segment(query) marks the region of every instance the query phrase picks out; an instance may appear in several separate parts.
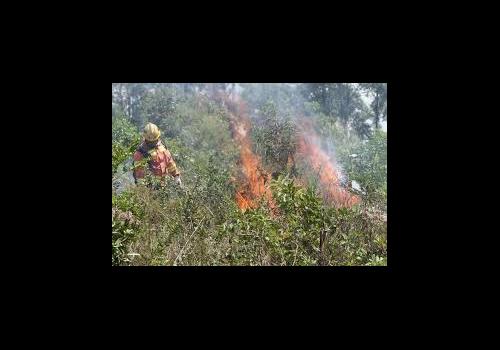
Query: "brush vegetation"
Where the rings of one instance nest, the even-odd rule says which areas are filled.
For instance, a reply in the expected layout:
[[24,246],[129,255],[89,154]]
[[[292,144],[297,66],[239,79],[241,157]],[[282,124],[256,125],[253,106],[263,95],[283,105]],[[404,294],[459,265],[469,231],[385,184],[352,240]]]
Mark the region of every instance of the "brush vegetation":
[[[229,112],[225,104],[210,96],[217,89],[235,89],[230,84],[113,84],[112,133],[112,176],[115,180],[121,172],[129,170],[131,156],[141,140],[141,130],[148,121],[156,123],[162,131],[162,139],[172,154],[182,175],[183,188],[176,186],[171,178],[166,187],[156,191],[144,186],[133,186],[118,192],[114,181],[112,195],[112,265],[266,265],[289,266],[314,265],[387,265],[387,225],[386,214],[387,192],[387,133],[377,125],[386,119],[385,85],[366,86],[347,84],[298,84],[294,86],[283,84],[243,84],[242,96],[247,102],[253,118],[251,135],[255,153],[262,159],[262,166],[273,176],[269,183],[276,208],[271,209],[264,202],[257,208],[241,212],[235,201],[235,193],[238,183],[238,146],[231,136]],[[297,126],[294,117],[299,115],[312,120],[327,147],[333,147],[346,176],[360,184],[362,203],[351,208],[336,208],[323,200],[319,184],[310,173],[308,182],[304,182],[306,168],[295,158]],[[359,96],[363,93],[378,99],[376,103],[363,104]]]

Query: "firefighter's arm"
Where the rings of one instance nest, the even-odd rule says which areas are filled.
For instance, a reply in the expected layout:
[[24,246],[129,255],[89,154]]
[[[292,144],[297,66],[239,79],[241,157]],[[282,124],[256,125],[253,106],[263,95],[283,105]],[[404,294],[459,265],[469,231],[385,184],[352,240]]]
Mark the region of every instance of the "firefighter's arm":
[[179,170],[178,170],[175,162],[172,157],[169,157],[169,160],[167,166],[167,170],[169,174],[173,177],[179,177],[180,175],[180,174]]
[[138,180],[144,179],[145,175],[144,166],[143,167],[141,163],[142,163],[143,157],[141,153],[137,151],[138,152],[135,152],[133,157],[134,163],[134,167],[133,174],[136,185],[140,181]]
[[176,165],[176,164],[171,155],[168,158],[167,170],[170,175],[175,178],[176,183],[180,186],[182,186],[182,183],[180,177],[180,173]]

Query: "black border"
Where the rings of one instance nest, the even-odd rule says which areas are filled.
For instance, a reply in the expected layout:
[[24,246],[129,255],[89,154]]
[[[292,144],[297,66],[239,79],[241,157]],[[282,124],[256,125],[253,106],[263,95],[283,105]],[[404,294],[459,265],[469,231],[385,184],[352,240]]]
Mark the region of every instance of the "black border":
[[[388,103],[389,109],[388,134],[388,267],[380,267],[210,267],[112,267],[111,277],[104,266],[109,264],[109,232],[104,228],[109,226],[109,199],[104,198],[104,193],[109,193],[109,180],[100,176],[100,170],[109,162],[108,153],[102,151],[109,148],[109,132],[104,122],[103,110],[109,108],[109,82],[104,73],[99,82],[90,82],[85,88],[88,94],[87,108],[81,111],[90,122],[75,132],[75,136],[86,142],[78,151],[86,156],[85,161],[91,163],[90,172],[85,172],[77,181],[81,181],[81,190],[89,199],[78,208],[86,215],[81,229],[86,231],[85,239],[95,238],[88,246],[86,265],[94,267],[105,280],[111,279],[111,284],[132,289],[140,288],[141,284],[154,285],[160,284],[167,289],[186,284],[209,290],[219,282],[223,285],[237,283],[248,287],[254,284],[280,287],[286,285],[299,287],[336,281],[344,286],[351,284],[382,285],[395,277],[402,278],[412,270],[413,259],[411,237],[419,234],[415,228],[405,222],[417,205],[407,197],[408,186],[417,176],[409,177],[408,150],[411,146],[411,137],[413,126],[405,115],[409,114],[409,81],[387,69],[388,61],[378,66],[376,59],[371,66],[355,60],[339,62],[332,60],[310,60],[302,59],[292,61],[283,60],[281,65],[276,64],[277,59],[261,59],[258,64],[251,59],[243,60],[239,59],[227,64],[207,59],[201,64],[192,60],[173,60],[163,59],[159,65],[157,58],[152,61],[114,62],[110,82],[222,82],[226,81],[249,82],[362,82],[384,81],[388,83]],[[339,64],[343,66],[342,70],[332,68]]]

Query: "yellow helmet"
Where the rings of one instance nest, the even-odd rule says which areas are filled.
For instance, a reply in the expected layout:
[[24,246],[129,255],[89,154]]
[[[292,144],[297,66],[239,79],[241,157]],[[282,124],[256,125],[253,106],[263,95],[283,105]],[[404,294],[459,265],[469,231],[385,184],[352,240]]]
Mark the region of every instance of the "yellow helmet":
[[146,140],[150,142],[158,140],[160,137],[161,133],[159,129],[156,125],[152,123],[149,123],[145,126],[144,131],[144,136]]

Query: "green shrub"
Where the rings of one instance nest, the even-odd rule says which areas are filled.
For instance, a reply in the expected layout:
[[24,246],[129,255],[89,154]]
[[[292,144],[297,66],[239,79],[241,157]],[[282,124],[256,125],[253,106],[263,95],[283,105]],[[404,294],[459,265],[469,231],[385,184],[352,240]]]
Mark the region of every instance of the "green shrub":
[[141,141],[141,136],[136,127],[122,115],[115,115],[112,119],[112,176],[117,170],[118,166],[131,157]]
[[128,264],[130,261],[128,254],[128,247],[138,236],[140,228],[141,218],[145,215],[142,209],[135,200],[135,197],[130,193],[124,193],[119,196],[113,194],[112,199],[112,266]]
[[263,160],[264,164],[271,172],[276,174],[286,171],[289,157],[294,155],[296,148],[296,126],[290,119],[278,113],[276,105],[269,99],[261,108],[260,112],[262,119],[260,123],[256,121],[252,130],[252,135],[256,152],[260,155]]
[[365,200],[372,203],[386,203],[387,197],[387,133],[378,129],[369,140],[358,144],[352,148],[343,150],[340,155],[344,165],[344,169],[350,179],[356,181],[362,185],[366,192]]

